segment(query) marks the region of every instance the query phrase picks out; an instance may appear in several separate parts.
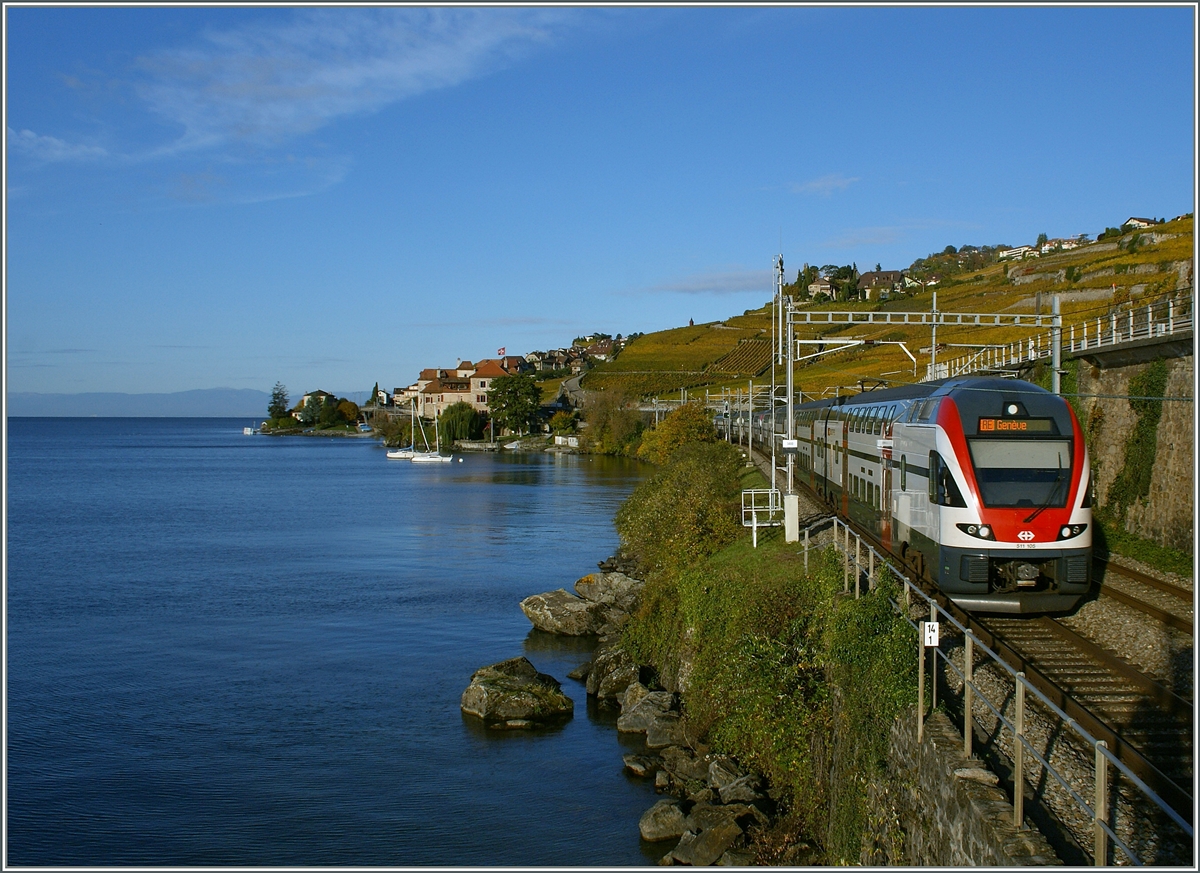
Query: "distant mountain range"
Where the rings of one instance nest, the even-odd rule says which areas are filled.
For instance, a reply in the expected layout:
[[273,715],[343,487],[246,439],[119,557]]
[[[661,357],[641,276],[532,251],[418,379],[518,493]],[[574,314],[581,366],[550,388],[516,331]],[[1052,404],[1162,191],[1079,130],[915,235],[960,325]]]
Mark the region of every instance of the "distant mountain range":
[[152,393],[138,394],[103,392],[64,394],[13,392],[7,394],[6,415],[11,417],[246,417],[260,420],[265,418],[270,396],[269,392],[251,389],[214,388],[170,393]]

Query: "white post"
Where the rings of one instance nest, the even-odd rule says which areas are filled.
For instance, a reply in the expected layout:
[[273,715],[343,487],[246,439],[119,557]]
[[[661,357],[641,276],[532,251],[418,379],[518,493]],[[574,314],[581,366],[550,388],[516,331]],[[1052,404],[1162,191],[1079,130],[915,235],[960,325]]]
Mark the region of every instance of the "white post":
[[935,290],[932,294],[931,325],[932,323],[931,350],[931,375],[936,379],[936,346],[937,310],[937,293]]
[[1059,294],[1054,294],[1052,300],[1052,321],[1053,325],[1051,339],[1052,365],[1052,393],[1061,395],[1061,345],[1062,323],[1060,311],[1060,301]]

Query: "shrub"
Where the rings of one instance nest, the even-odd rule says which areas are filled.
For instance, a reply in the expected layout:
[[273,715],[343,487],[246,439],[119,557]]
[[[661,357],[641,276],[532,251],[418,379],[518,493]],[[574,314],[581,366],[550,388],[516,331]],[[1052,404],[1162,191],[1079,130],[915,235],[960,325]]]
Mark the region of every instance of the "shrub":
[[639,486],[621,506],[616,516],[616,526],[625,551],[650,575],[677,570],[719,550],[734,539],[740,531],[739,509],[741,453],[726,443],[692,443],[679,448],[662,471]]
[[588,440],[592,451],[607,454],[635,454],[643,426],[639,412],[630,405],[627,395],[616,388],[595,393],[584,412],[584,418],[588,425]]
[[643,435],[641,446],[638,450],[638,457],[659,465],[665,465],[676,451],[690,443],[716,442],[717,435],[710,413],[702,403],[692,402],[683,405],[670,413],[654,428]]
[[555,413],[550,419],[549,424],[551,431],[556,434],[566,434],[574,432],[576,423],[578,417],[576,412],[563,410]]

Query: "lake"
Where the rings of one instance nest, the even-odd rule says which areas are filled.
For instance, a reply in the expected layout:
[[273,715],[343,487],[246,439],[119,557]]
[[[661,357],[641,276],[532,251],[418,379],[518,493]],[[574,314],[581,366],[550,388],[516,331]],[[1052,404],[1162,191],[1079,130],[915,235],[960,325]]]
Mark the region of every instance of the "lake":
[[[374,439],[243,436],[241,419],[16,419],[8,419],[7,734],[7,862],[11,865],[507,865],[652,865],[663,852],[639,841],[638,818],[657,799],[651,784],[624,773],[620,755],[642,746],[642,738],[617,735],[614,714],[588,708],[583,685],[565,675],[590,657],[590,643],[535,633],[517,605],[524,596],[570,585],[615,550],[614,511],[645,473],[637,462],[601,457],[538,454],[462,455],[463,463],[424,466],[388,460]],[[575,704],[575,717],[561,728],[534,732],[487,732],[459,710],[459,698],[475,668],[522,654],[559,680]]]

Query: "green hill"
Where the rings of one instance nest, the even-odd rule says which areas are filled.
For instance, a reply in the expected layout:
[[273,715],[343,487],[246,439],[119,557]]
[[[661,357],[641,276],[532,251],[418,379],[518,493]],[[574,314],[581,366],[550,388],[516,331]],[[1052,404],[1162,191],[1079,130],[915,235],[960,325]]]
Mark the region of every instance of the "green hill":
[[[1190,216],[1024,261],[995,261],[994,252],[944,253],[916,262],[914,272],[930,273],[932,266],[945,271],[936,285],[885,301],[808,303],[792,285],[801,309],[816,311],[930,311],[934,291],[940,312],[1017,313],[1050,312],[1052,295],[1059,295],[1065,329],[1106,313],[1114,306],[1141,305],[1192,287],[1193,220]],[[678,397],[680,390],[745,388],[749,379],[762,384],[771,379],[771,304],[722,321],[646,334],[631,342],[615,360],[600,365],[586,375],[582,386],[591,390],[621,390],[633,397]],[[883,378],[895,382],[912,382],[924,378],[931,342],[930,327],[895,325],[815,325],[797,327],[796,338],[840,337],[905,343],[917,360],[917,368],[897,345],[857,347],[796,365],[797,388],[811,396],[857,388],[859,380]],[[967,352],[965,345],[1004,344],[1027,339],[1036,332],[1017,328],[939,327],[939,361]],[[784,373],[776,369],[776,380],[784,382]]]

